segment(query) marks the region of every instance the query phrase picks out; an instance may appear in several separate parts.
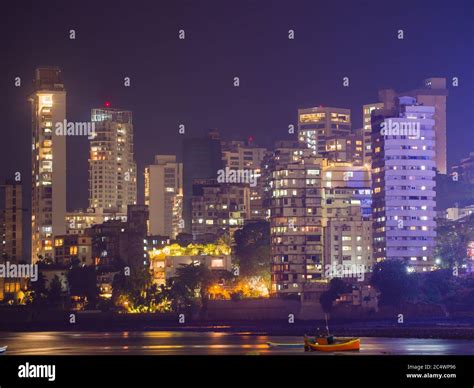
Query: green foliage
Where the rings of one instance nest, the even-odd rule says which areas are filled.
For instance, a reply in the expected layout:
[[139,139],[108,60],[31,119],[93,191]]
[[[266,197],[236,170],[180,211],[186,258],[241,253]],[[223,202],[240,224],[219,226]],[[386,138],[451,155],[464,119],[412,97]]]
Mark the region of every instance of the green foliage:
[[227,280],[232,278],[232,274],[226,271],[213,271],[203,264],[198,265],[190,264],[184,265],[177,269],[177,273],[175,278],[173,278],[170,291],[175,302],[176,311],[182,308],[190,308],[195,305],[199,295],[199,302],[201,309],[201,313],[207,312],[207,305],[209,298],[209,287],[223,280]]
[[452,222],[444,220],[437,220],[437,243],[434,254],[436,258],[440,259],[442,268],[451,268],[464,264],[467,253],[467,247],[469,242],[474,241],[474,215],[471,215],[461,222]]
[[249,277],[254,276],[260,276],[268,283],[271,275],[271,262],[270,239],[270,224],[266,221],[260,221],[246,225],[241,229],[237,230],[234,235],[236,246],[235,251],[236,255],[235,259],[240,268],[240,275]]
[[376,264],[373,269],[373,273],[371,279],[371,284],[377,288],[380,292],[380,303],[383,305],[398,306],[402,303],[410,299],[415,294],[415,278],[408,273],[404,262],[399,260],[386,260]]

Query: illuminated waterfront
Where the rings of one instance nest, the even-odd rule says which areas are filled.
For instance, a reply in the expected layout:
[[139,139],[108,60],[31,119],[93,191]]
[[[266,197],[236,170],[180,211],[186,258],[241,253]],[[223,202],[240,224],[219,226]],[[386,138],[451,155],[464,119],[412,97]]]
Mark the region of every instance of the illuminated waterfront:
[[[248,333],[193,332],[150,331],[133,332],[52,332],[4,333],[0,334],[0,345],[8,345],[8,350],[4,355],[258,355],[294,354],[331,355],[318,353],[305,353],[302,348],[292,348],[270,349],[266,342],[291,343],[302,342],[302,337],[294,336],[271,336]],[[338,355],[356,354],[365,355],[474,355],[474,340],[434,339],[388,338],[362,337],[360,352],[354,353],[342,352]]]

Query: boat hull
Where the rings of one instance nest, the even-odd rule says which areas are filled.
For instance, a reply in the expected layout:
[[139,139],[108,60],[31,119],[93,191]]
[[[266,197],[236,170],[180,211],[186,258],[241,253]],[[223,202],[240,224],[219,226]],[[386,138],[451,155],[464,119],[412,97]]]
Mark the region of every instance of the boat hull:
[[325,344],[315,343],[311,342],[307,337],[304,341],[305,350],[312,351],[334,352],[339,351],[360,351],[360,338],[353,338],[341,340],[336,340],[336,343],[332,344]]

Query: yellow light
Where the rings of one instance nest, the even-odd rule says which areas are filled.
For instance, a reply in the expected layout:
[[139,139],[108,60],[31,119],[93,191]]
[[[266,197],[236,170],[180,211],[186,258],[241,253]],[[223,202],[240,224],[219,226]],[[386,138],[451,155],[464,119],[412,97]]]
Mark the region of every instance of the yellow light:
[[39,96],[39,99],[41,107],[52,107],[53,105],[53,103],[52,94],[44,94]]

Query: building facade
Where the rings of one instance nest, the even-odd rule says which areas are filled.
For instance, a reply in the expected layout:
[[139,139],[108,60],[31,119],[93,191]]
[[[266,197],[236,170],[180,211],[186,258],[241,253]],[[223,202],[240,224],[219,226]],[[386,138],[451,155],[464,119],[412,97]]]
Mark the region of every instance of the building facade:
[[61,236],[55,236],[54,242],[55,258],[55,264],[63,266],[68,266],[74,263],[77,263],[81,265],[91,265],[95,264],[92,258],[92,240],[90,236],[80,235],[65,235]]
[[363,126],[362,130],[364,147],[363,158],[363,163],[369,166],[371,165],[372,148],[371,139],[372,134],[371,117],[372,112],[377,109],[384,109],[384,104],[380,102],[378,103],[374,103],[363,105]]
[[169,236],[174,239],[180,231],[180,225],[182,218],[183,179],[182,172],[182,163],[177,163],[175,155],[156,155],[154,163],[145,168],[145,203],[149,208],[149,215],[148,234],[155,235]]
[[2,201],[0,209],[0,257],[11,262],[17,262],[24,260],[23,251],[23,217],[22,194],[22,183],[11,180],[7,180],[3,186],[0,186],[1,193],[0,197]]
[[184,229],[185,233],[191,233],[192,227],[192,202],[194,181],[201,179],[216,179],[219,170],[223,168],[221,145],[221,139],[217,130],[211,130],[207,136],[191,138],[186,138],[183,142],[183,207]]
[[405,261],[409,271],[425,271],[433,268],[433,250],[435,243],[436,231],[435,210],[436,204],[435,195],[436,155],[434,121],[435,108],[418,104],[414,97],[400,97],[394,109],[376,110],[372,116],[372,142],[373,146],[372,165],[372,181],[373,199],[372,208],[374,241],[373,243],[375,260],[397,259]]
[[384,109],[392,109],[397,106],[399,97],[410,96],[416,99],[418,104],[435,107],[433,116],[436,147],[435,154],[436,167],[439,173],[443,174],[447,174],[447,132],[446,109],[446,104],[448,93],[446,86],[446,78],[431,78],[425,79],[422,87],[407,92],[397,93],[393,90],[389,89],[379,91],[379,100],[384,104]]
[[94,209],[114,211],[126,213],[128,205],[133,205],[137,203],[137,188],[136,165],[134,156],[132,112],[126,110],[114,109],[105,107],[92,109],[91,120],[95,127],[95,134],[90,141],[89,174],[89,207]]
[[322,205],[323,197],[321,187],[322,159],[313,157],[311,149],[297,150],[289,151],[294,160],[287,164],[276,168],[272,173],[270,217],[272,268],[272,293],[280,295],[287,294],[299,294],[310,291],[313,285],[322,279],[323,275],[324,234]]
[[[357,276],[362,272],[370,272],[373,266],[372,247],[371,191],[370,169],[366,166],[359,166],[349,163],[332,162],[324,161],[322,170],[323,202],[323,209],[325,232],[325,277],[352,276]],[[345,271],[340,273],[341,268]]]
[[313,107],[315,108],[298,109],[298,140],[314,151],[315,155],[319,156],[323,156],[326,151],[326,141],[329,136],[345,136],[351,134],[351,115],[349,109],[326,107]]
[[263,203],[264,181],[262,178],[263,162],[269,151],[265,148],[256,146],[252,142],[234,141],[226,142],[222,141],[222,146],[223,166],[233,170],[248,171],[252,172],[255,183],[250,185],[250,219],[265,219],[265,213]]
[[206,235],[220,236],[225,233],[232,237],[236,229],[243,227],[246,220],[250,219],[250,189],[248,185],[221,184],[214,180],[203,180],[201,181],[195,181],[192,203],[192,234],[196,237]]
[[34,85],[34,91],[30,98],[32,117],[32,179],[31,228],[32,232],[31,259],[34,264],[40,259],[52,260],[54,255],[53,244],[53,236],[65,234],[66,194],[66,137],[62,134],[56,134],[54,128],[57,122],[63,122],[66,118],[66,91],[63,84],[61,69],[54,67],[45,67],[36,69]]

